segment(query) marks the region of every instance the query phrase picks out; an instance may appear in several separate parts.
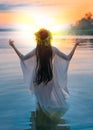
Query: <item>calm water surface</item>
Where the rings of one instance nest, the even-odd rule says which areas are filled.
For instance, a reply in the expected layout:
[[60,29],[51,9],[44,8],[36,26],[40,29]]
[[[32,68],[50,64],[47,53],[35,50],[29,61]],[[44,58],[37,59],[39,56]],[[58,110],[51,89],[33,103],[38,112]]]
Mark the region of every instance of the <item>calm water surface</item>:
[[[33,44],[29,45],[30,41],[31,43],[35,42],[30,40],[31,39],[20,37],[17,37],[17,33],[9,35],[11,34],[2,35],[5,33],[2,33],[0,39],[0,91],[0,130],[93,130],[93,44],[88,41],[85,41],[87,42],[81,44],[77,49],[70,63],[68,74],[68,86],[70,94],[70,96],[67,101],[69,105],[69,109],[59,122],[53,121],[46,117],[42,110],[36,110],[36,100],[34,94],[30,92],[28,87],[24,85],[24,83],[22,75],[22,71],[21,71],[19,58],[17,56],[11,48],[2,48],[4,47],[8,47],[8,38],[13,37],[16,42],[20,43],[21,48],[19,48],[20,51],[25,54],[26,53],[33,48],[35,44]],[[66,53],[69,53],[71,49],[73,46],[73,44],[71,40],[61,39],[57,39],[53,41],[55,46]],[[27,48],[26,46],[30,45],[30,48]],[[19,44],[16,44],[17,47],[19,47]],[[29,42],[27,42],[29,39]]]

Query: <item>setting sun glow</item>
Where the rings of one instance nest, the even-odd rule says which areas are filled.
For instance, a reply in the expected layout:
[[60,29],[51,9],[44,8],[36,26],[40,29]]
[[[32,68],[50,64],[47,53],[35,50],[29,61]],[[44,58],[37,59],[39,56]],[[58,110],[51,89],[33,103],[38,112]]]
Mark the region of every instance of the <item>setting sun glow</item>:
[[52,25],[55,25],[55,20],[47,16],[39,15],[35,15],[33,16],[34,22],[34,26],[36,26],[38,28],[45,28],[50,29]]
[[[29,36],[28,34],[32,35],[41,28],[45,28],[51,31],[52,32],[58,34],[56,33],[64,30],[66,30],[70,27],[69,26],[68,24],[59,24],[56,18],[51,17],[47,15],[40,15],[42,14],[38,15],[39,14],[35,15],[37,14],[33,15],[30,15],[28,19],[28,17],[26,17],[26,22],[25,19],[25,15],[24,18],[24,23],[26,24],[19,24],[15,26],[17,30],[18,29],[20,31],[27,32],[25,33]],[[29,24],[29,19],[31,19],[30,23]]]
[[58,37],[62,36],[67,35],[67,30],[69,30],[70,25],[74,25],[79,20],[84,17],[87,12],[91,12],[93,15],[93,0],[77,0],[79,1],[71,0],[72,1],[66,0],[50,0],[45,1],[43,0],[25,0],[21,1],[15,0],[1,0],[0,9],[0,29],[3,30],[17,31],[18,34],[18,32],[22,35],[18,35],[18,37],[22,36],[22,38],[31,39],[31,37],[33,37],[35,32],[39,30],[41,28],[45,28],[51,31],[53,36],[56,37],[56,36]]

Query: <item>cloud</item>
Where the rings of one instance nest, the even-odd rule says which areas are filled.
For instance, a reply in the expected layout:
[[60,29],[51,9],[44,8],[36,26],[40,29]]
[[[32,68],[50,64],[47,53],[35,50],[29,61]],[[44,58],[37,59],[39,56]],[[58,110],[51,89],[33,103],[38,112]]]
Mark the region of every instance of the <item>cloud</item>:
[[16,8],[20,8],[29,7],[32,5],[30,4],[7,4],[1,3],[0,6],[0,10],[3,11],[11,10]]
[[60,4],[54,3],[47,3],[39,2],[35,2],[33,3],[27,3],[21,4],[23,3],[17,4],[12,4],[0,3],[0,11],[6,11],[15,9],[20,8],[28,8],[33,7],[31,8],[36,7],[43,7],[56,6]]

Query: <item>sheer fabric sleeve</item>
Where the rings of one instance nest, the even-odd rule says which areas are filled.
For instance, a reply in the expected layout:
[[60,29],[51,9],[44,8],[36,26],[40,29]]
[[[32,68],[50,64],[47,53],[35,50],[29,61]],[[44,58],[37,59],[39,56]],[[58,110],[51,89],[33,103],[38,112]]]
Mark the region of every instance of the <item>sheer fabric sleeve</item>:
[[60,57],[61,58],[66,59],[64,60],[69,60],[69,56],[65,54],[59,50],[55,47],[53,47],[54,53]]
[[21,55],[20,62],[21,67],[23,75],[24,82],[27,87],[29,87],[30,90],[33,91],[33,84],[34,72],[36,64],[36,60],[35,49],[32,50],[32,51],[25,55]]
[[67,86],[67,75],[69,66],[70,60],[69,61],[67,57],[69,57],[63,53],[57,49],[58,48],[53,47],[54,55],[55,53],[53,60],[53,72],[55,84],[59,84],[55,86],[57,86],[57,90],[59,85],[60,90],[61,89],[65,96],[64,95],[65,98],[68,97],[69,93]]
[[33,49],[33,50],[25,55],[21,54],[20,56],[21,60],[26,60],[34,56],[35,54],[35,49]]

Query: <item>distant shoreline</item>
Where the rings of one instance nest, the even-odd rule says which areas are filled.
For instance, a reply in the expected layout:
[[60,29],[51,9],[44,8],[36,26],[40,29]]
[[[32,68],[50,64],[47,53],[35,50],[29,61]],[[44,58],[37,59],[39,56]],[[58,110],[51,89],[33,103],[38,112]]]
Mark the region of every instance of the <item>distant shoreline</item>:
[[[74,33],[74,32],[73,33],[72,32],[71,33],[69,29],[68,30],[60,31],[60,32],[58,32],[58,34],[56,33],[56,34],[54,34],[54,37],[56,37],[56,35],[61,35],[61,36],[58,37],[61,37],[62,36],[63,38],[65,35],[66,37],[78,36],[78,37],[84,37],[87,36],[87,37],[91,37],[93,39],[93,35],[89,33],[89,35],[88,34],[83,34],[83,33],[82,34],[79,34],[79,33]],[[0,28],[0,32],[22,32],[22,30],[16,29],[15,28]],[[77,32],[79,31],[77,30]],[[26,31],[27,33],[28,31]],[[80,30],[83,31],[83,30]],[[62,35],[61,34],[62,34]]]
[[7,32],[14,31],[18,31],[20,30],[9,28],[0,28],[0,32]]

